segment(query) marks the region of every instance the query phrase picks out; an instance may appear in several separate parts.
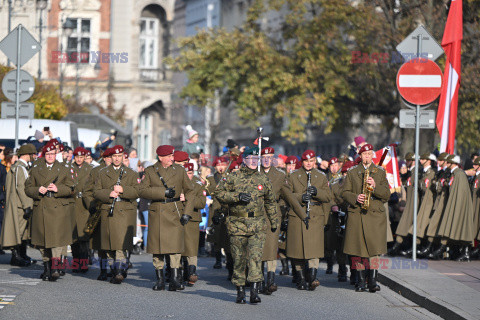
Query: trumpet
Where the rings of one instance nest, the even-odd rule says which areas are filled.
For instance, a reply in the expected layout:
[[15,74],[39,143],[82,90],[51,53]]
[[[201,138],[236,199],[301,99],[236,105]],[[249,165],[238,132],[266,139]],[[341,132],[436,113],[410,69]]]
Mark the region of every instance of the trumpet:
[[363,211],[364,210],[367,211],[369,207],[370,203],[371,195],[374,189],[373,188],[370,184],[368,184],[369,175],[369,171],[368,169],[365,171],[363,184],[362,188],[362,192],[365,196],[365,199],[361,207]]

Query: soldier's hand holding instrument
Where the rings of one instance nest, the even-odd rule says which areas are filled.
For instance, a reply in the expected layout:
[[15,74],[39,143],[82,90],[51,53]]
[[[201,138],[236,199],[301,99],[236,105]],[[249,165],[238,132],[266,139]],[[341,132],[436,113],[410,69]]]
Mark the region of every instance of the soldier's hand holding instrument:
[[[109,217],[112,217],[113,215],[114,210],[116,201],[117,201],[118,197],[114,197],[116,198],[113,198],[112,204],[111,204],[109,213],[108,214]],[[119,174],[119,177],[116,183],[116,186],[119,186],[121,182],[122,177],[124,172],[124,168],[122,167]]]

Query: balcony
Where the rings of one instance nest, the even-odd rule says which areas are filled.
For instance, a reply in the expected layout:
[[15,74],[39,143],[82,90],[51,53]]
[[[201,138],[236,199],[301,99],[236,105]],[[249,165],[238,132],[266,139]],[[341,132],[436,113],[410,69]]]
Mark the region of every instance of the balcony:
[[166,71],[163,69],[149,69],[141,68],[139,69],[140,73],[140,77],[139,78],[141,82],[158,82],[166,80]]

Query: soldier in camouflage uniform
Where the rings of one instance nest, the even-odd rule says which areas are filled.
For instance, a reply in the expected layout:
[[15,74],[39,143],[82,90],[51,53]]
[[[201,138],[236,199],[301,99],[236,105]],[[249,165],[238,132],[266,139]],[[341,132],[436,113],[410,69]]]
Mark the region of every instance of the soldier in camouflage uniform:
[[[271,223],[271,231],[275,233],[278,223],[275,197],[271,184],[266,175],[257,171],[259,150],[257,146],[244,151],[244,166],[238,171],[227,176],[217,187],[216,195],[219,201],[228,204],[230,208],[229,215],[226,220],[227,229],[230,237],[231,249],[234,262],[234,269],[232,281],[237,287],[237,297],[236,302],[242,304],[246,303],[245,294],[245,284],[247,280],[251,285],[250,298],[250,303],[262,302],[258,294],[259,283],[264,280],[261,271],[261,263],[263,248],[266,236],[267,223],[265,213]],[[247,262],[249,271],[246,280],[246,272]]]

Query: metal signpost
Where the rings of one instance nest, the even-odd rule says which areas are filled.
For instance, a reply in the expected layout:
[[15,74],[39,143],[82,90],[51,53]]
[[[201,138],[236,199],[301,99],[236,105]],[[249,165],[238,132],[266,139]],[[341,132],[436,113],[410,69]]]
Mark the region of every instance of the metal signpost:
[[[15,117],[16,121],[15,128],[15,148],[19,148],[19,127],[20,103],[28,99],[33,95],[34,89],[34,82],[32,77],[26,72],[20,69],[23,65],[33,57],[37,53],[41,50],[41,46],[25,28],[20,23],[16,28],[7,35],[0,43],[0,50],[16,65],[17,69],[11,72],[9,72],[2,83],[2,89],[6,97],[15,102]],[[14,90],[13,88],[13,76],[15,80]]]
[[[437,99],[441,92],[443,76],[441,70],[436,63],[431,61],[436,59],[443,54],[443,49],[427,31],[421,25],[403,41],[395,48],[402,53],[409,52],[415,52],[416,54],[402,65],[397,75],[397,87],[400,94],[405,101],[408,108],[415,110],[415,163],[414,196],[413,236],[412,259],[416,262],[416,249],[418,202],[418,194],[419,138],[422,118],[427,118],[427,123],[425,127],[431,129],[435,128],[435,121],[430,124],[430,120],[433,114],[424,112],[424,117],[421,116],[421,109],[427,108],[431,103]],[[412,127],[413,124],[406,119],[412,115],[413,111],[405,110],[401,110],[400,115],[400,127],[404,119],[405,128]]]

